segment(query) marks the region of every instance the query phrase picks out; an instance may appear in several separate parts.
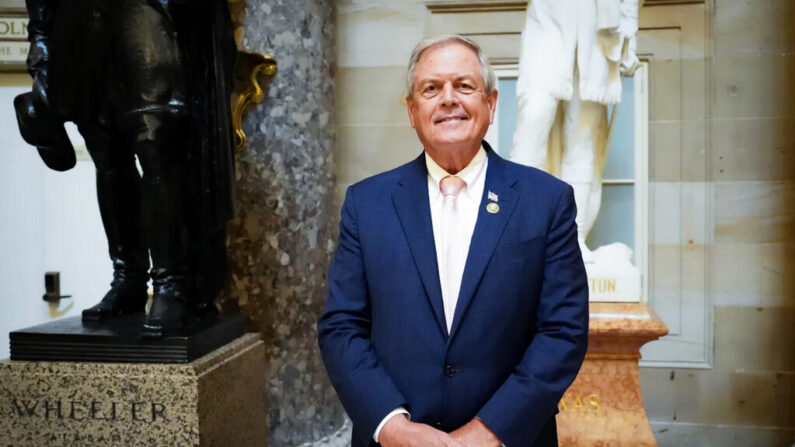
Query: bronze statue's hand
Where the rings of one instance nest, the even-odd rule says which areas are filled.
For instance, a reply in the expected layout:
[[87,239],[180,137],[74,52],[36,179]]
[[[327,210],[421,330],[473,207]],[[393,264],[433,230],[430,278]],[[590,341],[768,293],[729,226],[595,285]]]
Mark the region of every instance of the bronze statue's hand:
[[45,106],[49,106],[49,89],[46,69],[34,75],[32,89],[33,99],[35,103]]
[[49,46],[47,42],[43,40],[35,40],[31,43],[27,59],[28,71],[33,79],[33,85],[32,90],[35,100],[42,104],[48,104],[48,98],[49,86],[48,82],[49,60]]
[[29,71],[34,78],[37,73],[44,71],[46,72],[49,64],[49,43],[43,40],[34,40],[30,45],[26,63]]

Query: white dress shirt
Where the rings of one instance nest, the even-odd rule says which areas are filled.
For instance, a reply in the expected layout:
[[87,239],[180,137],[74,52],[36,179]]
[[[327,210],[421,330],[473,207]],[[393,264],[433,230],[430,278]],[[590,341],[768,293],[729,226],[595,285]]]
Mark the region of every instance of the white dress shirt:
[[[487,158],[485,150],[481,147],[475,156],[466,167],[455,175],[462,179],[466,184],[459,193],[456,199],[456,214],[459,219],[456,230],[457,246],[455,251],[461,255],[447,259],[443,244],[445,231],[450,231],[450,228],[445,228],[442,222],[443,198],[440,189],[440,181],[450,174],[438,165],[426,152],[425,154],[428,173],[428,184],[430,205],[433,230],[445,315],[448,333],[451,329],[467,256],[485,184],[485,175],[487,164]],[[446,274],[454,275],[447,279]]]
[[[446,322],[448,333],[451,329],[461,283],[466,262],[466,256],[455,256],[451,259],[445,259],[443,245],[443,234],[445,230],[442,225],[443,197],[440,190],[440,181],[450,174],[441,167],[425,152],[430,207],[437,260]],[[475,156],[466,167],[455,175],[464,180],[466,184],[459,193],[456,200],[456,207],[458,215],[461,221],[457,231],[460,238],[460,252],[468,253],[485,185],[485,175],[488,162],[486,151],[481,147]],[[381,430],[388,420],[397,415],[402,414],[410,415],[404,407],[399,407],[385,416],[374,432],[373,438],[376,443]],[[452,274],[454,278],[445,278],[445,271]],[[443,268],[447,262],[451,263],[448,269]],[[445,286],[452,283],[452,287]]]

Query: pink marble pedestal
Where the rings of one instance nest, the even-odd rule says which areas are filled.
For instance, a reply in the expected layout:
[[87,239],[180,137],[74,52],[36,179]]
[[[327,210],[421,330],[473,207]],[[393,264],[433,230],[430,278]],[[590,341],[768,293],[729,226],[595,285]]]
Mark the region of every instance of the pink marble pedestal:
[[644,410],[639,377],[638,361],[641,356],[639,350],[646,343],[667,334],[668,329],[656,314],[644,303],[592,303],[590,308],[589,349],[580,373],[559,404],[560,412],[557,417],[559,443],[561,447],[572,446],[648,447],[657,445]]

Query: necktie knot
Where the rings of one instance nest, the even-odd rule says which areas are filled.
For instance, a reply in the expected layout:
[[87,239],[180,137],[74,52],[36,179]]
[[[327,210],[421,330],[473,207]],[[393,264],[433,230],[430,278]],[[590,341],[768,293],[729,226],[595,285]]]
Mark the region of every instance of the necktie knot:
[[440,180],[440,190],[443,196],[457,196],[460,191],[467,184],[464,180],[459,177],[451,175],[449,175]]

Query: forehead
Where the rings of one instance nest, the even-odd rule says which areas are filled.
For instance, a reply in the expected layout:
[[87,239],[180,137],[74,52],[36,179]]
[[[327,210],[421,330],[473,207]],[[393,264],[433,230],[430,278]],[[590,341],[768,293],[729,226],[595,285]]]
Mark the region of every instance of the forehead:
[[416,70],[416,76],[417,80],[432,77],[445,77],[453,75],[457,77],[466,76],[476,76],[479,80],[480,76],[480,65],[475,51],[466,45],[456,42],[449,42],[426,49],[421,55],[417,63]]

